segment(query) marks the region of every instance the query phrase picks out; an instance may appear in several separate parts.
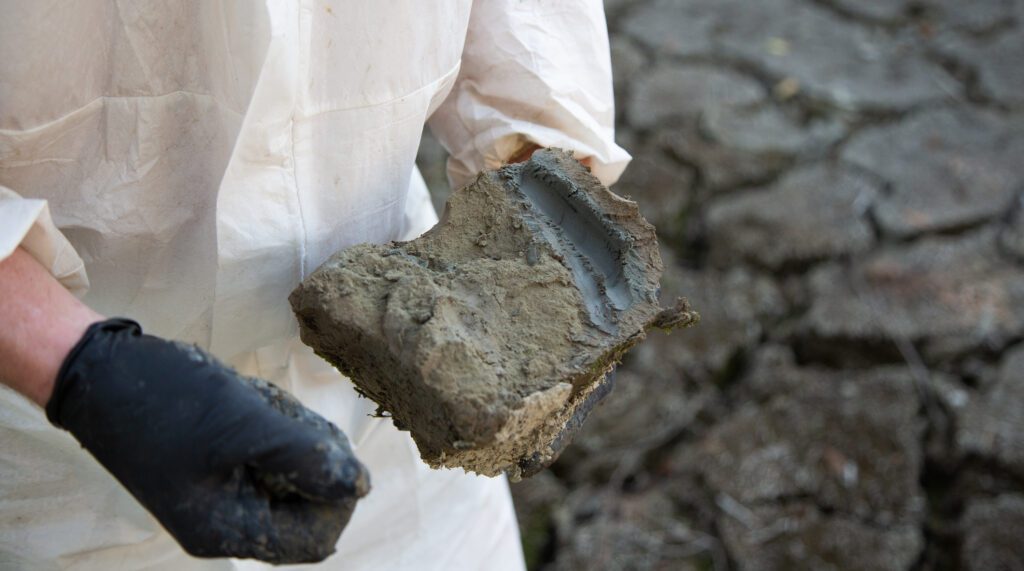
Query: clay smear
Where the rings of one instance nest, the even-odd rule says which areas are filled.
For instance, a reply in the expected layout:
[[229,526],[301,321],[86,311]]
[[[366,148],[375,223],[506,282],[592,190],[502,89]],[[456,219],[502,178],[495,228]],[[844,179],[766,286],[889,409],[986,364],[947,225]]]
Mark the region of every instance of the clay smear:
[[548,462],[556,453],[551,446],[581,404],[628,349],[643,339],[649,327],[669,328],[693,324],[697,319],[684,300],[663,311],[656,302],[662,268],[654,228],[641,217],[636,204],[611,193],[569,154],[553,149],[536,152],[530,161],[482,173],[474,182],[453,194],[438,225],[413,242],[355,246],[335,254],[293,292],[290,299],[300,323],[302,340],[354,381],[361,393],[377,402],[399,428],[410,431],[425,461],[436,468],[458,466],[482,474],[519,476],[524,466]]

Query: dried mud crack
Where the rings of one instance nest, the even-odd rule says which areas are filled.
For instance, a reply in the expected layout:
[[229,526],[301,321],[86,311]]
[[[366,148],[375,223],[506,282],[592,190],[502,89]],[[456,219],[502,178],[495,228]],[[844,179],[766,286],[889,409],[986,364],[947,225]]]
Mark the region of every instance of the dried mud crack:
[[1024,414],[1024,218],[1021,214],[1024,179],[1024,68],[1018,64],[1024,39],[1024,0],[893,0],[885,3],[850,0],[606,0],[615,75],[617,139],[635,158],[614,189],[635,198],[662,238],[664,304],[684,292],[702,312],[702,325],[686,335],[654,337],[631,353],[617,371],[617,394],[598,409],[552,469],[512,487],[531,569],[726,570],[850,569],[933,570],[1024,569]]

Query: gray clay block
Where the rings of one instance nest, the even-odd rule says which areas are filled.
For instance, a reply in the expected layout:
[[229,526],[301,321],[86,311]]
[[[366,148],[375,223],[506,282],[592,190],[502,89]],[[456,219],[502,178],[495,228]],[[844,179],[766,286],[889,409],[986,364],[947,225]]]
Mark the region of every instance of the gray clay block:
[[536,152],[530,161],[486,172],[450,197],[440,223],[417,240],[379,245],[361,244],[336,253],[297,288],[289,298],[300,325],[302,340],[351,379],[361,393],[378,403],[380,412],[389,414],[398,428],[410,431],[425,462],[434,467],[459,467],[488,476],[506,473],[517,479],[525,466],[550,461],[560,446],[551,447],[578,409],[627,350],[643,339],[648,328],[668,329],[694,323],[697,319],[684,300],[665,310],[657,304],[662,265],[654,228],[643,219],[635,203],[614,195],[569,154],[553,149]]

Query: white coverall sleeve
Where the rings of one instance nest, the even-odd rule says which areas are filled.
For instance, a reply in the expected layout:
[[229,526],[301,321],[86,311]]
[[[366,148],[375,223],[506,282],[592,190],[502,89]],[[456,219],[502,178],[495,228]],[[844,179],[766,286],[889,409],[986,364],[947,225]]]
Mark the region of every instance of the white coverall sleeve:
[[448,173],[453,189],[465,185],[481,170],[498,167],[528,143],[574,151],[579,158],[591,157],[593,173],[607,186],[617,180],[631,157],[614,142],[614,104],[608,34],[602,0],[476,0],[473,6],[459,75],[453,90],[429,121],[431,129],[450,153]]
[[0,261],[4,260],[20,246],[30,254],[72,293],[80,297],[85,294],[89,285],[83,262],[66,237],[60,232],[52,221],[46,200],[26,199],[0,185]]

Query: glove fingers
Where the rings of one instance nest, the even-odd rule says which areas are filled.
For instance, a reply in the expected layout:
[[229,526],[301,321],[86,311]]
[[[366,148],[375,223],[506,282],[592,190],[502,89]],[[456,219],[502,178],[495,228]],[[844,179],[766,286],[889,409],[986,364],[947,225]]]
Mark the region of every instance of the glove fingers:
[[[325,420],[311,412],[306,413],[317,418],[305,420],[290,416],[262,401],[257,409],[263,411],[237,420],[219,430],[218,456],[213,459],[214,468],[223,473],[240,466],[248,466],[254,480],[279,499],[295,494],[310,499],[325,502],[333,502],[352,497],[363,497],[369,492],[370,484],[368,471],[354,456],[344,435]],[[235,397],[260,399],[250,393]]]
[[295,398],[265,381],[237,376],[231,371],[233,378],[224,397],[237,404],[246,401],[248,405],[234,408],[247,411],[244,416],[229,419],[221,413],[215,417],[220,426],[207,431],[218,435],[217,456],[211,459],[214,470],[224,473],[238,466],[249,466],[256,482],[279,499],[296,494],[309,499],[325,502],[333,502],[352,497],[364,497],[369,491],[369,474],[355,457],[344,434],[325,419],[301,405]]
[[335,546],[354,509],[355,500],[329,504],[311,501],[294,495],[289,500],[278,500],[258,491],[259,499],[247,503],[250,508],[245,515],[239,514],[237,523],[240,534],[227,533],[222,538],[222,543],[230,552],[230,556],[244,558],[254,558],[275,564],[313,563],[322,561],[335,552]]
[[353,455],[345,442],[338,439],[336,435],[312,430],[308,427],[301,427],[300,431],[291,426],[293,432],[268,438],[265,447],[249,458],[247,463],[253,467],[261,484],[279,498],[292,494],[319,501],[333,502],[366,496],[370,489],[370,479],[368,471]]
[[[320,562],[333,553],[339,537],[354,510],[356,499],[341,502],[325,503],[312,501],[293,495],[284,501],[276,499],[254,484],[248,474],[236,479],[237,489],[232,493],[211,497],[204,507],[203,516],[199,525],[171,531],[179,542],[190,554],[199,557],[223,557],[252,558],[276,564]],[[245,469],[239,469],[236,474],[244,474]]]
[[233,470],[231,478],[220,485],[218,490],[205,490],[200,498],[192,498],[191,505],[179,507],[192,513],[187,519],[193,525],[176,525],[182,521],[173,519],[167,520],[172,524],[167,528],[187,552],[196,557],[218,558],[223,557],[252,558],[268,561],[276,561],[280,555],[269,506],[269,496],[254,486],[245,468],[239,467]]
[[356,498],[351,498],[342,502],[326,503],[311,502],[300,498],[282,501],[272,500],[270,504],[270,510],[278,551],[283,560],[295,563],[304,563],[321,561],[333,553],[339,537],[349,521],[355,508]]

